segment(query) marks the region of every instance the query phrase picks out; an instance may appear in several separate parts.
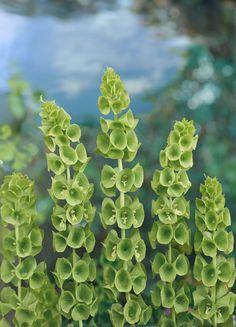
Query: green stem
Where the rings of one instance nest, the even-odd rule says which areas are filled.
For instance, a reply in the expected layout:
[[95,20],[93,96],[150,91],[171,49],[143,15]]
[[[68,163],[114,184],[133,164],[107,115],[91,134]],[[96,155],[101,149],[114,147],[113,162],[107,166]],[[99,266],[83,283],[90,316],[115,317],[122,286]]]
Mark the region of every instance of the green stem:
[[69,184],[70,182],[71,177],[70,174],[70,168],[68,165],[67,170],[67,180]]
[[83,321],[81,320],[79,320],[79,327],[83,327]]
[[[21,290],[22,284],[21,286],[21,281],[19,278],[17,284],[18,296],[20,303],[21,301]],[[19,230],[18,226],[15,226],[15,234],[16,242],[18,241],[19,237]],[[21,259],[19,256],[18,259],[18,265],[21,261]]]
[[[168,259],[169,263],[172,263],[172,246],[170,241],[169,246]],[[176,327],[176,315],[174,307],[173,306],[171,310],[172,320],[173,322]],[[172,286],[172,283],[169,284]]]
[[[211,290],[211,295],[213,306],[216,302],[216,286],[213,286]],[[216,313],[214,313],[213,318],[213,326],[216,327],[217,327]],[[216,257],[214,257],[212,261],[214,268],[216,268]]]

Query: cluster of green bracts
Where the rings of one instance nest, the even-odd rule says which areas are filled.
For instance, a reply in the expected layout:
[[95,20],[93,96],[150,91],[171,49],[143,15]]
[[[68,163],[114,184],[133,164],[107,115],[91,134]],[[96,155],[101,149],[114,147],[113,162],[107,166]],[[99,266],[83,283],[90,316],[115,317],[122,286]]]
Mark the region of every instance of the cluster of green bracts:
[[232,231],[227,231],[227,227],[231,225],[231,220],[229,210],[225,206],[225,199],[222,193],[222,189],[221,185],[216,178],[207,177],[204,184],[200,186],[201,198],[196,200],[196,210],[195,221],[197,228],[197,232],[195,233],[194,244],[195,252],[197,253],[194,265],[194,277],[199,283],[194,294],[195,311],[192,312],[198,321],[198,326],[223,326],[228,327],[233,326],[232,316],[235,304],[235,295],[230,290],[234,283],[235,279],[235,263],[233,258],[225,258],[224,253],[228,255],[233,251],[234,239]]
[[49,282],[46,272],[46,266],[43,262],[38,265],[34,257],[41,251],[42,246],[43,234],[37,225],[36,220],[37,213],[35,206],[34,184],[25,176],[21,174],[15,174],[10,176],[6,176],[0,190],[1,202],[1,253],[2,257],[1,270],[1,280],[5,283],[11,285],[3,287],[0,294],[0,313],[2,317],[0,321],[0,325],[6,327],[10,326],[6,317],[9,313],[13,312],[13,320],[14,326],[35,327],[41,325],[46,327],[52,326],[59,327],[61,324],[61,318],[56,309],[57,295],[53,287]]
[[159,326],[186,326],[188,318],[184,313],[188,311],[191,298],[189,289],[186,283],[175,280],[178,276],[182,277],[187,275],[189,271],[189,263],[186,255],[191,251],[191,233],[186,221],[190,216],[189,202],[184,197],[191,185],[186,171],[192,167],[193,163],[192,155],[193,151],[196,147],[197,139],[193,122],[183,119],[182,121],[176,122],[173,129],[169,135],[166,148],[160,152],[160,163],[163,170],[155,170],[151,184],[153,189],[158,196],[157,200],[152,202],[152,217],[157,216],[159,219],[155,221],[149,234],[150,243],[153,249],[158,245],[168,246],[166,253],[158,252],[155,256],[152,265],[152,270],[154,275],[159,275],[160,278],[152,292],[152,302],[155,307],[161,307],[170,309],[171,316],[169,317],[164,315],[160,321]]
[[[104,268],[103,274],[105,286],[105,290],[110,298],[117,302],[121,299],[122,303],[113,303],[110,312],[110,319],[114,327],[122,327],[126,323],[133,325],[137,323],[144,325],[150,320],[152,309],[146,305],[141,295],[146,286],[147,277],[144,265],[141,263],[145,257],[146,251],[146,246],[140,235],[138,228],[142,226],[144,219],[144,208],[136,196],[132,197],[127,194],[135,192],[140,188],[143,182],[143,169],[138,163],[132,168],[123,168],[123,161],[130,162],[135,158],[140,145],[134,130],[138,122],[134,117],[131,110],[123,114],[120,113],[127,108],[129,104],[129,97],[119,76],[115,73],[113,69],[108,68],[103,77],[100,89],[102,94],[98,101],[98,105],[101,112],[105,115],[112,111],[114,114],[114,120],[101,118],[100,122],[102,131],[97,138],[97,152],[106,158],[117,160],[117,166],[113,167],[109,165],[105,165],[102,170],[101,177],[101,188],[107,197],[103,199],[100,217],[104,228],[109,228],[109,226],[118,226],[120,233],[111,228],[103,244],[105,257],[109,263]],[[119,296],[120,293],[125,293],[124,297]]]
[[47,155],[48,168],[53,174],[50,194],[55,204],[52,216],[52,223],[56,231],[53,234],[53,244],[56,252],[62,253],[70,247],[72,253],[67,257],[62,257],[57,260],[54,275],[56,283],[60,290],[59,308],[62,315],[69,320],[77,321],[82,326],[82,320],[88,320],[90,316],[94,316],[97,310],[97,298],[93,282],[96,277],[96,268],[94,260],[88,255],[93,251],[95,244],[95,238],[90,228],[95,215],[95,209],[91,204],[90,199],[93,193],[93,184],[89,183],[84,171],[89,160],[85,147],[80,141],[81,131],[78,125],[70,123],[70,116],[61,108],[56,106],[54,102],[46,102],[42,104],[42,113],[41,111],[42,123],[41,130],[43,131],[45,143],[50,151]]

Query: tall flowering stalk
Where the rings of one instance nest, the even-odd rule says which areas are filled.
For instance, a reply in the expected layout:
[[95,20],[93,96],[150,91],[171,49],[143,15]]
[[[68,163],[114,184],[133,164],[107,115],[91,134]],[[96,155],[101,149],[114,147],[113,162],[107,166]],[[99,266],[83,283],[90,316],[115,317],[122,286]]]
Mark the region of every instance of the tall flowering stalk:
[[1,214],[1,280],[10,286],[4,286],[0,293],[0,311],[1,317],[0,322],[0,326],[6,327],[10,326],[6,318],[9,313],[13,313],[13,320],[14,326],[31,326],[35,327],[41,325],[47,327],[51,326],[60,327],[61,323],[61,318],[56,309],[57,299],[57,295],[46,274],[46,267],[44,262],[37,264],[35,257],[41,250],[43,237],[43,233],[38,226],[36,220],[37,214],[35,204],[34,183],[26,176],[19,173],[10,176],[6,176],[0,190]]
[[154,223],[150,232],[149,237],[152,248],[155,249],[157,244],[166,246],[167,250],[164,254],[159,252],[156,254],[152,263],[152,270],[154,275],[159,275],[160,279],[152,291],[152,301],[154,306],[170,309],[166,311],[159,323],[160,326],[182,326],[188,320],[187,315],[182,314],[188,311],[189,305],[191,298],[188,286],[180,280],[176,280],[177,276],[184,276],[188,274],[189,270],[189,263],[187,255],[191,250],[191,234],[186,219],[190,219],[190,208],[189,203],[184,197],[191,185],[188,177],[187,172],[193,165],[192,155],[197,143],[198,138],[195,134],[195,128],[192,121],[188,121],[184,119],[176,122],[173,129],[168,136],[166,148],[160,152],[160,162],[162,169],[154,172],[153,178],[151,184],[152,188],[158,196],[157,200],[152,202],[152,215],[159,217]]
[[62,254],[66,249],[70,249],[71,255],[57,258],[54,275],[57,285],[60,290],[59,308],[62,315],[68,319],[78,322],[81,327],[84,320],[88,320],[90,316],[94,316],[97,310],[97,298],[93,282],[96,276],[96,268],[94,260],[89,256],[95,245],[95,238],[90,227],[95,215],[95,209],[91,204],[90,199],[93,193],[93,184],[89,183],[84,171],[89,160],[85,147],[80,141],[81,134],[81,130],[78,125],[70,123],[71,118],[63,109],[59,107],[53,102],[44,102],[42,105],[42,124],[41,129],[44,134],[45,143],[49,151],[47,157],[48,169],[53,173],[51,188],[49,192],[55,204],[52,216],[52,223],[55,229],[53,233],[53,243],[55,251]]
[[140,145],[134,130],[138,122],[130,109],[125,114],[121,113],[128,108],[130,101],[129,96],[120,78],[112,68],[108,68],[103,76],[100,88],[102,94],[98,100],[98,107],[103,115],[107,115],[111,112],[114,114],[113,119],[100,118],[101,132],[97,137],[97,152],[104,157],[109,159],[109,163],[116,163],[112,166],[107,164],[103,167],[101,174],[101,188],[106,197],[103,199],[100,217],[105,230],[111,226],[118,227],[118,231],[111,228],[103,244],[105,256],[110,264],[104,267],[104,277],[105,289],[108,293],[110,298],[117,302],[113,304],[109,312],[112,325],[116,327],[122,327],[126,323],[133,325],[137,323],[144,325],[149,321],[151,314],[151,308],[146,305],[140,293],[145,289],[147,277],[144,265],[141,263],[145,257],[146,247],[144,242],[140,234],[139,229],[142,225],[144,220],[144,209],[137,196],[133,197],[127,194],[137,191],[141,186],[143,182],[143,169],[138,162],[133,168],[124,167],[124,162],[130,162],[134,160]]
[[233,326],[233,313],[235,305],[235,295],[229,289],[234,286],[236,272],[234,259],[225,257],[233,251],[234,243],[234,237],[232,231],[227,230],[231,223],[230,211],[225,206],[225,199],[222,193],[222,187],[216,178],[206,177],[205,182],[200,186],[201,198],[196,199],[196,210],[195,221],[197,228],[194,240],[194,248],[197,255],[194,264],[194,277],[198,283],[194,296],[194,301],[195,309],[192,313],[196,317],[199,326],[223,326],[228,327]]

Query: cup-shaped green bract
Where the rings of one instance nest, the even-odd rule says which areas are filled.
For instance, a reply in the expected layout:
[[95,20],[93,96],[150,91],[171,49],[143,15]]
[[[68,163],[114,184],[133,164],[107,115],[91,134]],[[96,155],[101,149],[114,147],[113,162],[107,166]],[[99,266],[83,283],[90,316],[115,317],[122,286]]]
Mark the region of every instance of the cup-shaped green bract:
[[79,302],[83,302],[89,305],[90,304],[92,303],[93,297],[93,292],[90,286],[86,284],[79,284],[76,289],[76,297]]
[[120,259],[126,261],[130,261],[132,258],[134,254],[134,245],[131,239],[123,239],[118,243],[117,250],[117,254]]
[[118,291],[121,292],[126,292],[126,293],[131,291],[132,286],[132,282],[131,277],[128,271],[123,268],[121,268],[121,269],[117,271],[115,278],[115,285]]
[[134,184],[135,180],[135,175],[133,171],[131,169],[127,168],[125,169],[124,169],[118,173],[117,178],[116,184],[117,188],[120,192],[125,192],[123,193],[129,192]]
[[133,324],[137,323],[140,319],[141,312],[141,308],[139,304],[135,301],[131,300],[128,300],[124,307],[124,316],[127,322],[132,325]]
[[125,206],[121,208],[117,211],[117,224],[119,228],[123,229],[127,229],[131,228],[132,225],[134,221],[134,217],[133,210],[130,208]]
[[79,283],[84,282],[88,279],[89,275],[89,266],[84,260],[80,260],[74,265],[72,273],[73,277],[74,280]]

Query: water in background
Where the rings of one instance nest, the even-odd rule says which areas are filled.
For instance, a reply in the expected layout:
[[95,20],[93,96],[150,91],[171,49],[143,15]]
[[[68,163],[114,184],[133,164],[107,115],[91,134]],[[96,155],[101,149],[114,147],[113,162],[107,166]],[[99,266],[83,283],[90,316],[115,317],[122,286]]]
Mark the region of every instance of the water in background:
[[[137,113],[151,111],[151,104],[142,99],[150,90],[159,89],[167,84],[175,77],[178,70],[183,64],[182,52],[190,43],[189,38],[178,33],[174,24],[166,18],[161,25],[149,26],[145,25],[142,17],[134,12],[131,8],[132,1],[102,1],[86,7],[81,6],[77,12],[73,6],[52,6],[50,1],[37,1],[37,5],[29,1],[0,1],[0,51],[1,55],[0,66],[0,93],[7,90],[7,82],[10,76],[12,64],[16,64],[25,79],[34,87],[45,91],[47,98],[56,100],[61,105],[78,121],[99,115],[96,104],[99,93],[98,87],[102,73],[107,66],[112,66],[120,73],[131,95],[133,109]],[[1,112],[4,106],[0,106]]]

